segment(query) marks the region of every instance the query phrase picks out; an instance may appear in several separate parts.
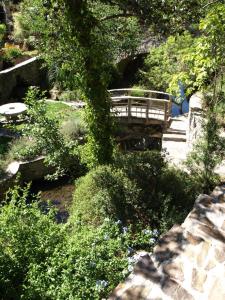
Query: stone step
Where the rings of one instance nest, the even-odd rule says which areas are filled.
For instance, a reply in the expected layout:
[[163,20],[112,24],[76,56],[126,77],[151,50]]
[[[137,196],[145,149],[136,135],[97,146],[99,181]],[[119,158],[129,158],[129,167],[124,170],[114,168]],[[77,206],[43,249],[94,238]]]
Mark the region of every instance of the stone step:
[[168,128],[165,132],[164,134],[173,134],[182,135],[186,135],[186,130],[182,130],[170,128]]
[[180,134],[170,133],[167,133],[163,134],[162,140],[165,141],[171,141],[182,142],[186,142],[186,134]]

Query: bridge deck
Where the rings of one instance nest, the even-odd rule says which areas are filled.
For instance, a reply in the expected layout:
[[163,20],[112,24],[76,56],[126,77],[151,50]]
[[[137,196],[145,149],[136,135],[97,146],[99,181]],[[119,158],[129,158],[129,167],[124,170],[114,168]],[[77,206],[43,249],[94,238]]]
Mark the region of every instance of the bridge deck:
[[[153,91],[145,90],[137,90],[143,93],[144,96],[134,96],[128,95],[132,92],[137,91],[132,89],[121,89],[119,90],[111,90],[110,92],[114,94],[117,93],[116,96],[111,96],[113,106],[112,111],[115,116],[120,119],[120,122],[129,123],[135,123],[148,125],[153,124],[161,124],[166,126],[170,119],[171,115],[171,100],[170,95],[162,92]],[[168,98],[170,99],[163,99],[163,97]],[[121,94],[124,90],[125,94]]]

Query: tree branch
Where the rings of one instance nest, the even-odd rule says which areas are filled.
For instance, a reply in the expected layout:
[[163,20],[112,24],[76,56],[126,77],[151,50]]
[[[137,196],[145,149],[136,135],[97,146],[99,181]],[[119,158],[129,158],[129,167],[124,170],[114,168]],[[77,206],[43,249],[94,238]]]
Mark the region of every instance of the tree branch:
[[124,17],[123,18],[129,17],[133,17],[136,15],[129,13],[121,13],[119,14],[111,15],[104,17],[101,19],[100,18],[100,22],[113,19],[118,18]]

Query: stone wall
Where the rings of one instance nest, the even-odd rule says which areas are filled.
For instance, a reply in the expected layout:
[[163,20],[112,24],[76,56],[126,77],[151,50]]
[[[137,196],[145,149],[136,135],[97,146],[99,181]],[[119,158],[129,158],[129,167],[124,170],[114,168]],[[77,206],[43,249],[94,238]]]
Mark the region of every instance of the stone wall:
[[24,162],[14,162],[9,165],[7,171],[8,171],[8,175],[7,176],[4,180],[0,181],[0,198],[4,195],[6,191],[16,183],[17,179],[17,175],[19,175],[20,173],[19,179],[20,177],[19,181],[22,185],[23,182],[28,182],[39,179],[43,178],[48,174],[53,173],[53,168],[49,167],[44,164],[44,157],[39,157],[39,158],[32,160]]
[[225,300],[225,284],[224,286],[225,273],[225,186],[221,187],[210,196],[206,195],[200,195],[196,201],[194,208],[181,226],[175,226],[166,234],[161,238],[151,254],[144,254],[135,266],[134,270],[124,283],[118,286],[109,298],[111,300],[198,300]]
[[196,141],[202,134],[202,120],[203,116],[202,103],[203,95],[199,92],[195,94],[190,98],[189,105],[188,124],[187,131],[186,136],[187,134],[187,140],[188,150],[191,151]]
[[16,65],[16,66],[9,68],[0,72],[0,105],[11,102],[10,98],[15,98],[19,97],[20,98],[24,96],[24,91],[19,91],[19,89],[26,90],[28,86],[34,85],[39,86],[46,85],[47,79],[46,72],[47,71],[41,68],[41,61],[36,57],[34,57]]

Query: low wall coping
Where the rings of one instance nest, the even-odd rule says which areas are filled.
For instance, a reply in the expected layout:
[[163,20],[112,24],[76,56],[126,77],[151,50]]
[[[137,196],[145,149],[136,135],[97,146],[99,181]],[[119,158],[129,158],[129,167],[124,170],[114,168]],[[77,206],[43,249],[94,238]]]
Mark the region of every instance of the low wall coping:
[[25,60],[25,61],[15,65],[15,66],[8,68],[0,72],[0,75],[9,73],[24,66],[29,64],[37,60],[39,58],[36,56],[34,57],[33,57],[29,59]]

